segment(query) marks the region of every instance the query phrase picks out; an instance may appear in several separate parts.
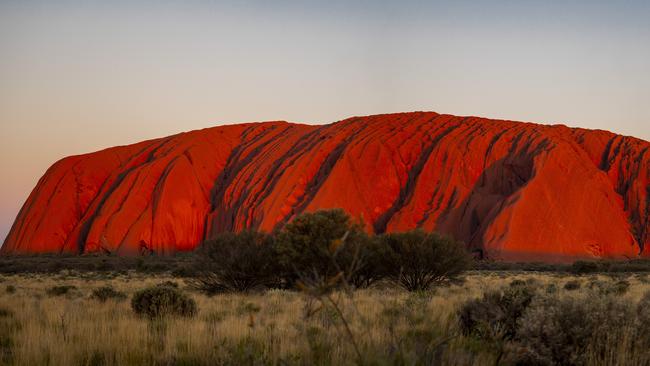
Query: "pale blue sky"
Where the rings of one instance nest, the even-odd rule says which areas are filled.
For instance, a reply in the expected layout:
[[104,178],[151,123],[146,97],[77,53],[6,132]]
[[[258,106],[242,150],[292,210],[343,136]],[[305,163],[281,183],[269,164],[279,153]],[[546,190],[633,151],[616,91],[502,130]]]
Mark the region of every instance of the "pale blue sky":
[[422,110],[605,129],[650,140],[650,1],[393,1],[300,1],[0,1],[0,171],[6,172],[0,182],[0,240],[4,237],[24,200],[48,165],[64,156],[223,123],[282,119],[310,123],[325,123],[355,115]]

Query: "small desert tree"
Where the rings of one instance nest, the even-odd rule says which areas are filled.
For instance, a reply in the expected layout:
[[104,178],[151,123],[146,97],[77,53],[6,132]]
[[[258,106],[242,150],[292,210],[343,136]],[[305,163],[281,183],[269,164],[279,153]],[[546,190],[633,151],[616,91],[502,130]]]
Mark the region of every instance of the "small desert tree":
[[245,292],[273,285],[277,282],[278,270],[272,246],[273,242],[273,237],[266,233],[248,230],[237,233],[223,233],[210,240],[204,242],[196,253],[194,261],[194,267],[197,273],[190,281],[193,287],[208,294],[212,294],[224,292]]
[[451,279],[470,267],[472,260],[462,245],[450,238],[434,233],[429,233],[419,229],[406,232],[386,234],[376,237],[388,251],[384,258],[383,267],[387,269],[390,278],[405,289],[409,291],[417,291],[426,290],[434,285]]
[[336,278],[341,280],[345,280],[352,285],[363,286],[372,282],[376,276],[371,268],[372,264],[367,261],[370,257],[368,254],[370,239],[364,231],[361,223],[355,222],[342,209],[333,209],[301,214],[288,224],[278,233],[276,249],[278,261],[283,270],[283,274],[288,284],[293,284],[300,279],[304,281],[331,281]]

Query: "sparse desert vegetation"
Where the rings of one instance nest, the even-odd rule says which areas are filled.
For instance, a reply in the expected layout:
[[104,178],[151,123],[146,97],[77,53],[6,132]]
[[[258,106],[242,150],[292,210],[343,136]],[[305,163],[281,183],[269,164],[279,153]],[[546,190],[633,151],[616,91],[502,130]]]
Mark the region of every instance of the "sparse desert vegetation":
[[368,235],[340,209],[304,214],[280,231],[268,234],[250,231],[220,234],[193,254],[174,257],[119,258],[104,256],[58,259],[80,265],[78,269],[52,268],[42,272],[23,270],[44,257],[0,258],[0,282],[6,291],[0,291],[0,363],[15,365],[427,365],[641,365],[650,363],[650,285],[647,261],[613,262],[577,262],[572,265],[520,264],[473,262],[459,242],[420,230],[382,235]]
[[[4,287],[12,286],[16,291],[0,293],[0,363],[15,365],[142,365],[211,365],[406,364],[492,365],[497,364],[540,364],[637,365],[650,363],[648,324],[650,317],[650,285],[645,274],[602,274],[580,275],[553,273],[486,271],[469,271],[460,280],[426,291],[412,292],[381,282],[370,288],[353,291],[336,290],[330,294],[340,313],[331,304],[303,291],[276,289],[244,293],[227,293],[208,296],[189,285],[187,281],[167,274],[144,274],[133,270],[123,273],[62,271],[55,274],[21,274],[1,275],[0,280]],[[172,289],[196,302],[196,308],[183,316],[140,316],[133,311],[132,302],[146,288]],[[618,289],[620,281],[628,283],[626,291],[602,291],[599,286]],[[98,297],[97,293],[114,292],[132,299],[127,301],[121,296]],[[582,284],[578,290],[566,290],[565,285],[575,281]],[[51,289],[65,286],[68,290],[65,294],[52,293]],[[349,326],[350,334],[346,332],[344,322]]]

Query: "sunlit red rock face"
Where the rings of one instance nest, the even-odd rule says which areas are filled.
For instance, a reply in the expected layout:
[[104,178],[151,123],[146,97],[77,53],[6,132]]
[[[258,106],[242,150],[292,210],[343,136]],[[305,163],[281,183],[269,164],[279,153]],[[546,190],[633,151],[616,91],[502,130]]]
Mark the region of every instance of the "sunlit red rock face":
[[364,220],[368,230],[379,233],[405,230],[418,227],[450,234],[491,259],[508,260],[570,261],[579,258],[618,258],[650,255],[650,142],[600,131],[417,112],[352,118],[322,127],[281,122],[256,123],[217,127],[66,158],[53,165],[39,182],[22,209],[1,250],[6,254],[53,252],[77,253],[110,252],[129,255],[153,252],[164,254],[193,249],[204,239],[221,232],[252,227],[267,230],[281,226],[300,212],[339,207]]

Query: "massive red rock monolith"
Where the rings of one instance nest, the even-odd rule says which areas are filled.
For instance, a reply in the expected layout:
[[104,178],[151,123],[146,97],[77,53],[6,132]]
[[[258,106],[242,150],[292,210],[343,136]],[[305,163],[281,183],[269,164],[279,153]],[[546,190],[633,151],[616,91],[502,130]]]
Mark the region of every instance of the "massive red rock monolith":
[[252,228],[271,230],[284,224],[301,212],[338,207],[365,221],[368,231],[377,233],[400,231],[419,227],[448,234],[464,242],[469,248],[496,260],[547,261],[568,261],[580,258],[630,258],[650,253],[650,142],[607,132],[488,119],[417,112],[353,118],[321,126],[274,122],[221,126],[65,158],[52,166],[42,177],[21,210],[1,250],[3,254],[108,252],[129,255],[155,252],[161,254],[190,250],[219,232]]

